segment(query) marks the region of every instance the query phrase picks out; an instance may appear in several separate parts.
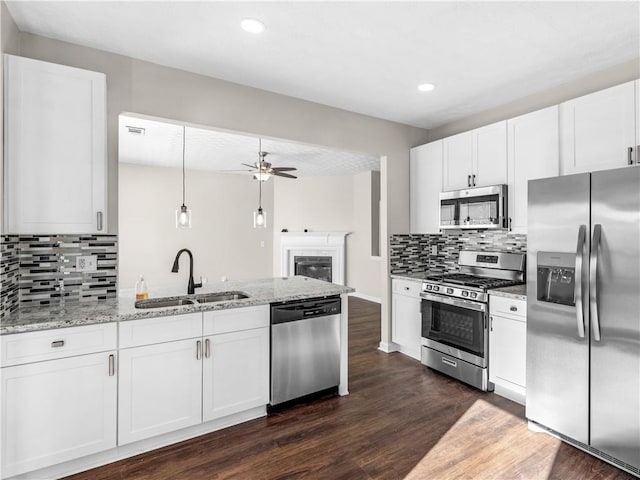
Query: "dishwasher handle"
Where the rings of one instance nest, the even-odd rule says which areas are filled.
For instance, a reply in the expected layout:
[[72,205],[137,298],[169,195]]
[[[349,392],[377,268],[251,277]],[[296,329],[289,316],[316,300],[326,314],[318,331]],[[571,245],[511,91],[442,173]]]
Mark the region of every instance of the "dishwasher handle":
[[298,302],[291,302],[271,305],[271,325],[306,319],[338,314],[341,314],[341,301],[340,297],[328,297],[330,298],[305,300]]

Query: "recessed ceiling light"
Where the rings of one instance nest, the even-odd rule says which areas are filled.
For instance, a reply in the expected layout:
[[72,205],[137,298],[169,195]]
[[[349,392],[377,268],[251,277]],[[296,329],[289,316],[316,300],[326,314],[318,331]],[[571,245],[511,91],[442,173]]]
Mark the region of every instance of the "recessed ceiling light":
[[263,32],[265,28],[264,24],[258,20],[249,18],[241,20],[241,28],[247,32],[257,34]]
[[431,91],[435,89],[435,85],[430,83],[426,83],[418,85],[418,90],[422,92],[426,92]]

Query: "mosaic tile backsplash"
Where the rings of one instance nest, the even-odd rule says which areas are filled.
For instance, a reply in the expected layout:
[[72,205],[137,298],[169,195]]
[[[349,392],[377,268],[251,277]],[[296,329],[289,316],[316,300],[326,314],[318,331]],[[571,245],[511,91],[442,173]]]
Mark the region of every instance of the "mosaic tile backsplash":
[[[0,315],[3,316],[17,309],[19,305],[31,305],[59,303],[63,301],[77,301],[88,302],[117,297],[117,235],[3,235],[1,246],[1,263],[0,278],[2,285],[2,307]],[[76,257],[89,255],[96,258],[96,270],[80,271],[76,269]]]
[[[428,271],[432,273],[450,272],[458,270],[458,252],[462,250],[526,252],[526,235],[500,231],[469,230],[465,231],[447,232],[441,234],[427,234],[423,235],[405,234],[394,234],[390,236],[389,246],[390,274],[412,273],[422,273]],[[435,245],[436,254],[430,253]]]

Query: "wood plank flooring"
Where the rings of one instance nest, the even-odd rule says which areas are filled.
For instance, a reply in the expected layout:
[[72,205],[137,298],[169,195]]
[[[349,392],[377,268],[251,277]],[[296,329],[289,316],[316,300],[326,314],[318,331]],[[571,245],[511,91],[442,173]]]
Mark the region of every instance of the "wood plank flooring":
[[72,476],[66,480],[153,480],[176,479],[203,480],[240,479],[246,480],[345,479],[423,480],[428,479],[611,479],[622,480],[634,477],[547,435],[528,431],[522,406],[491,393],[484,393],[425,368],[416,361],[398,353],[388,355],[377,350],[380,337],[380,305],[350,297],[349,354],[349,397],[328,396],[310,403],[297,405],[282,412]]

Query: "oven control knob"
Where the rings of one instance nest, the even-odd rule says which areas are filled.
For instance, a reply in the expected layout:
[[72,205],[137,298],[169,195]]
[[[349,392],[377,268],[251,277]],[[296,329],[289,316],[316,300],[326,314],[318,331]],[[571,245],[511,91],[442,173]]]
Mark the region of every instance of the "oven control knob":
[[469,296],[469,292],[467,291],[462,291],[462,295],[463,297],[467,297]]
[[425,286],[426,290],[432,290],[433,286],[429,284]]
[[440,289],[440,287],[438,286],[433,286],[433,291],[434,291],[438,292]]
[[447,294],[453,294],[454,292],[453,288],[447,288],[446,291]]
[[471,298],[477,298],[477,293],[475,292],[471,292],[470,295]]

